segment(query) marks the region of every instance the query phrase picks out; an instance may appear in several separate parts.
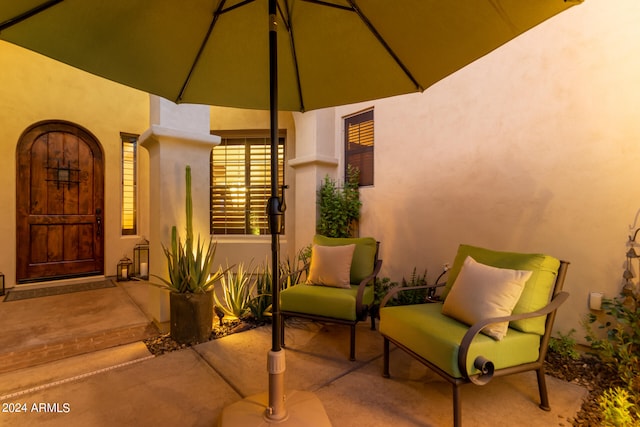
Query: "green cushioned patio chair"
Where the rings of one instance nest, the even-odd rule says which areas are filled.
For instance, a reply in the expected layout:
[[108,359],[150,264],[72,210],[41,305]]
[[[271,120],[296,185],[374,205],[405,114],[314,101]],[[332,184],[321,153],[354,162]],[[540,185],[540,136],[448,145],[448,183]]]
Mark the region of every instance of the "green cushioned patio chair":
[[[284,339],[285,318],[290,317],[299,317],[324,322],[350,325],[350,360],[355,360],[356,323],[367,319],[374,297],[374,289],[376,277],[383,263],[378,257],[379,243],[371,237],[357,238],[333,238],[317,235],[313,239],[312,253],[307,281],[282,290],[280,294],[280,307],[282,318],[282,345],[285,346]],[[375,329],[375,318],[371,318],[372,329]]]
[[[541,409],[550,410],[545,378],[544,362],[557,308],[568,298],[568,293],[562,291],[568,263],[546,255],[500,252],[461,244],[439,302],[399,306],[387,305],[397,292],[430,286],[393,289],[381,302],[379,330],[384,337],[383,376],[389,377],[390,342],[403,350],[453,385],[453,412],[454,426],[461,426],[460,386],[469,383],[485,385],[495,376],[502,376],[532,370],[536,370]],[[497,300],[501,301],[497,310],[503,310],[502,314],[491,313]],[[488,314],[482,312],[489,306]]]

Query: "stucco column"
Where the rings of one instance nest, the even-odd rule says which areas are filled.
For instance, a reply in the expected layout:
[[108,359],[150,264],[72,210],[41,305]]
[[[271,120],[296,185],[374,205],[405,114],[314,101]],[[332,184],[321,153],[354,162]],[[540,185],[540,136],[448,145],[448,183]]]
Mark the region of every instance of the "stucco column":
[[289,160],[288,165],[295,170],[295,187],[293,193],[295,200],[295,251],[299,250],[310,243],[315,233],[318,213],[317,208],[317,191],[326,174],[335,179],[338,170],[339,159],[336,153],[336,135],[335,114],[334,107],[305,113],[293,113],[296,130],[296,158]]
[[[170,245],[171,229],[175,225],[179,234],[184,238],[186,225],[185,204],[185,167],[190,164],[192,172],[193,224],[195,238],[199,234],[204,239],[209,239],[210,153],[213,147],[220,143],[220,137],[210,134],[210,112],[208,106],[187,104],[178,105],[165,99],[151,95],[150,100],[151,127],[140,136],[140,145],[149,151],[149,168],[150,190],[149,211],[150,273],[168,279],[167,262],[162,245]],[[149,311],[157,322],[165,322],[169,320],[168,293],[154,287],[150,287],[149,296]]]

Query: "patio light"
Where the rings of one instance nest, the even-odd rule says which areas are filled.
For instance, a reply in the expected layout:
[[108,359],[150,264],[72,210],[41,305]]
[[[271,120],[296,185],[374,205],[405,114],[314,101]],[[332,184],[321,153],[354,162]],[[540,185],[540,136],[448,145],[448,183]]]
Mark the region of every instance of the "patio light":
[[149,241],[143,237],[141,241],[134,246],[133,255],[133,277],[137,279],[146,280],[149,278]]
[[126,255],[117,263],[117,281],[128,281],[130,277],[131,273],[131,268],[132,262]]
[[625,283],[622,290],[622,294],[626,296],[630,296],[634,290],[634,284],[631,279],[633,279],[635,276],[632,271],[631,260],[640,258],[634,247],[636,243],[636,238],[640,227],[634,231],[633,238],[630,234],[629,239],[630,248],[626,254],[627,261],[625,270],[623,273],[623,278],[625,279]]

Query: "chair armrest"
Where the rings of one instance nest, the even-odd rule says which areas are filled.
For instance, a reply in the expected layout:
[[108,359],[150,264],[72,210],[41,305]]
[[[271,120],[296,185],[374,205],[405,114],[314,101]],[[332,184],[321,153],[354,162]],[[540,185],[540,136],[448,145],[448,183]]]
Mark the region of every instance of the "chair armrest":
[[472,325],[466,333],[463,338],[460,345],[458,355],[458,367],[463,377],[468,379],[475,384],[482,385],[488,383],[493,375],[493,363],[479,355],[474,362],[474,366],[482,372],[478,375],[470,376],[467,369],[467,362],[468,352],[472,341],[478,333],[487,326],[494,323],[507,322],[543,316],[548,314],[558,309],[561,304],[565,302],[569,295],[567,292],[560,292],[544,307],[533,312],[485,319],[479,321]]
[[364,293],[365,289],[369,282],[373,282],[375,286],[375,280],[381,268],[382,263],[382,259],[376,259],[372,273],[361,281],[358,286],[358,291],[356,295],[356,309],[358,317],[366,316],[366,313],[369,307],[364,307],[363,302]]
[[445,287],[446,283],[430,285],[425,285],[409,287],[405,287],[397,286],[391,289],[385,296],[382,300],[380,304],[380,308],[383,308],[390,299],[399,293],[410,290],[427,289],[434,289],[440,287]]

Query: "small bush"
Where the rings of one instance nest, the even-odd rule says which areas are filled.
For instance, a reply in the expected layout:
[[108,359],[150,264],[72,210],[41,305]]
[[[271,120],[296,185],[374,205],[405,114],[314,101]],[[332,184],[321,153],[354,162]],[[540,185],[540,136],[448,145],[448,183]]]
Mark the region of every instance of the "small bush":
[[349,165],[347,171],[347,176],[343,188],[338,187],[337,183],[327,175],[324,180],[318,191],[319,217],[317,228],[317,233],[330,237],[353,237],[355,234],[355,228],[360,217],[361,202],[359,198],[359,170]]
[[[632,292],[613,299],[604,299],[602,306],[605,316],[601,318],[591,314],[583,324],[587,332],[586,340],[591,343],[591,348],[595,351],[595,355],[610,369],[617,373],[619,378],[624,386],[631,404],[629,412],[636,425],[640,425],[640,414],[637,409],[640,401],[640,293]],[[606,333],[605,338],[601,338],[591,326],[596,321],[600,323],[598,328]],[[619,402],[618,398],[615,402]]]
[[[408,281],[403,276],[401,283],[393,282],[388,278],[381,278],[376,284],[374,304],[380,304],[381,301],[388,292],[397,287],[406,288],[427,285],[426,270],[422,275],[418,275],[415,267]],[[386,306],[392,306],[416,304],[425,302],[428,294],[428,289],[418,289],[414,290],[408,290],[397,293],[394,298],[392,298],[387,302]]]
[[386,277],[376,279],[374,298],[374,305],[379,305],[388,292],[393,288],[399,285],[397,282],[392,282],[390,278]]
[[636,419],[629,410],[634,406],[630,399],[629,393],[625,389],[618,387],[607,389],[598,400],[599,407],[601,408],[604,426],[611,427],[630,427],[638,425]]
[[[416,290],[410,290],[398,293],[397,298],[397,305],[404,305],[424,303],[427,297],[428,289],[418,289]],[[400,286],[404,288],[427,285],[427,281],[426,277],[427,273],[426,270],[422,275],[418,275],[415,266],[408,281],[403,276]]]
[[554,352],[560,356],[565,358],[569,358],[573,360],[577,360],[581,357],[580,353],[576,349],[576,342],[572,335],[577,331],[575,329],[571,329],[565,336],[560,332],[557,333],[558,337],[551,337],[549,344],[549,349]]

